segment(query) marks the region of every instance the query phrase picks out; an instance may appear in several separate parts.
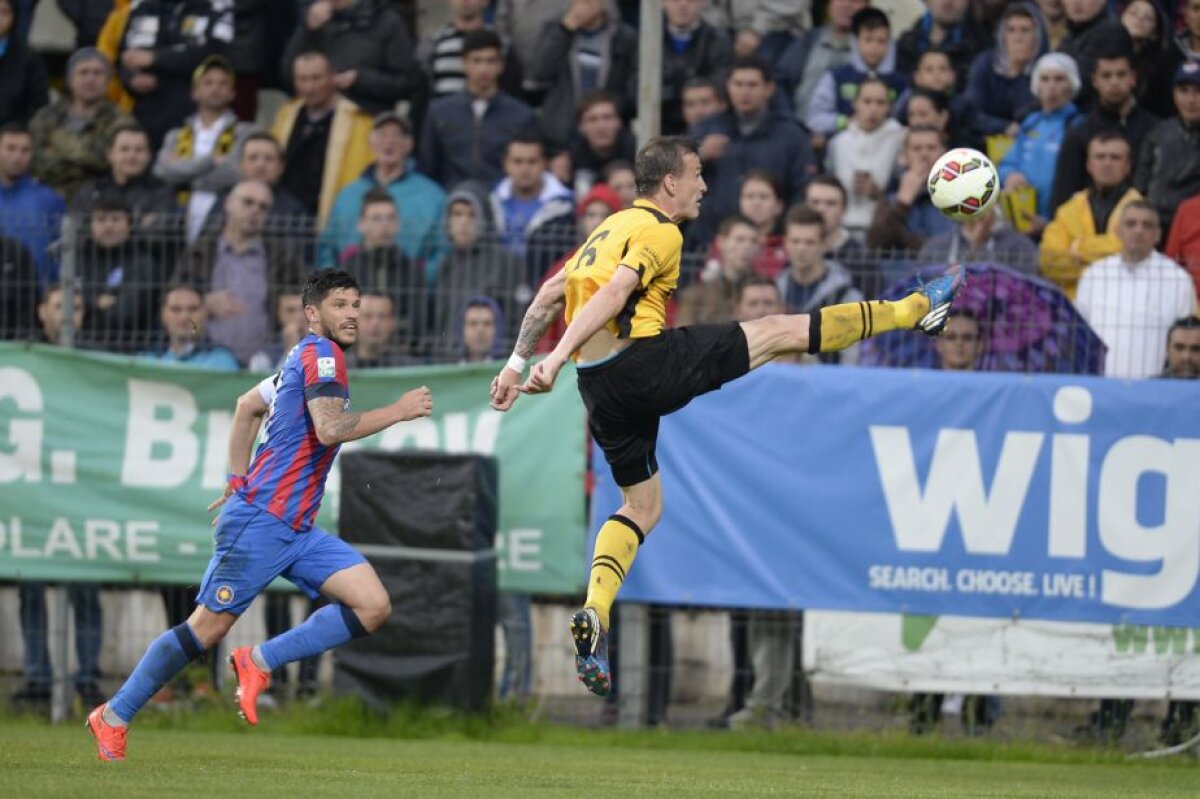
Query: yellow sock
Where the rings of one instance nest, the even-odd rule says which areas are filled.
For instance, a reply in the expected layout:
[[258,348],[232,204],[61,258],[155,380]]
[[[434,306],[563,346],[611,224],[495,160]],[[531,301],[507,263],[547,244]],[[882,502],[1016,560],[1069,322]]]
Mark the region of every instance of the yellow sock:
[[644,538],[640,528],[632,521],[621,515],[613,515],[603,525],[596,538],[585,606],[595,610],[604,629],[609,629],[610,612],[618,592]]
[[813,318],[810,328],[809,353],[832,352],[842,350],[868,337],[897,329],[912,329],[931,308],[928,298],[917,292],[897,301],[868,301],[833,305],[821,309]]

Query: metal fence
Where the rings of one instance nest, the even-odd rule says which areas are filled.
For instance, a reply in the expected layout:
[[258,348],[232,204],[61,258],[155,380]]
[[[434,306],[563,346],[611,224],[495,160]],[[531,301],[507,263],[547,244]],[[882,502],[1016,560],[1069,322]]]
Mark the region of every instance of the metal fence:
[[[360,323],[360,342],[350,363],[361,367],[478,360],[506,355],[537,287],[580,244],[581,234],[569,224],[550,225],[522,242],[490,232],[431,236],[411,254],[399,246],[370,249],[359,242],[337,251],[337,241],[355,240],[344,231],[319,231],[309,218],[269,217],[262,237],[230,249],[212,221],[189,243],[182,215],[146,212],[124,228],[106,212],[57,219],[5,218],[0,226],[0,338],[38,340],[127,354],[183,354],[206,342],[230,348],[241,366],[270,369],[304,329],[297,291],[316,263],[337,263],[354,273],[372,297]],[[985,246],[973,258],[968,290],[958,304],[975,323],[972,330],[937,345],[910,335],[895,335],[865,344],[860,355],[830,361],[865,365],[946,367],[945,358],[963,359],[951,350],[966,335],[973,350],[969,368],[1015,371],[1107,374],[1146,378],[1162,371],[1167,330],[1175,319],[1192,312],[1196,291],[1182,268],[1090,269],[1072,255],[992,252]],[[791,279],[787,248],[777,236],[756,258],[752,272],[779,281],[778,308],[787,312],[807,312],[832,302],[901,295],[960,255],[956,245],[938,252],[869,251],[858,246],[841,254],[839,266],[807,271],[822,276],[810,284]],[[685,253],[670,316],[713,323],[739,317],[737,281],[727,278],[717,247]],[[481,307],[482,323],[463,335],[468,307]],[[171,288],[192,286],[195,295],[170,305]],[[689,312],[698,293],[707,296],[699,319]],[[58,284],[63,292],[47,298],[48,289]],[[77,308],[74,317],[61,311],[70,304]]]

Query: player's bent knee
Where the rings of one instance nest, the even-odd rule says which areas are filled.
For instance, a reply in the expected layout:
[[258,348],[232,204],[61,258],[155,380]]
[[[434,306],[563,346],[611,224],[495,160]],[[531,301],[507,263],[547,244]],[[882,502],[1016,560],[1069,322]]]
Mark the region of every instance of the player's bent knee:
[[627,499],[625,505],[620,509],[619,513],[629,518],[637,524],[644,535],[648,535],[661,519],[663,508],[661,496],[649,498],[641,498],[637,500]]
[[392,611],[390,600],[385,591],[380,591],[372,594],[362,606],[354,609],[360,620],[365,630],[369,633],[376,631],[388,620]]
[[807,315],[790,315],[776,314],[743,323],[743,329],[746,334],[752,368],[761,364],[780,354],[803,351],[807,349],[808,341],[809,320]]

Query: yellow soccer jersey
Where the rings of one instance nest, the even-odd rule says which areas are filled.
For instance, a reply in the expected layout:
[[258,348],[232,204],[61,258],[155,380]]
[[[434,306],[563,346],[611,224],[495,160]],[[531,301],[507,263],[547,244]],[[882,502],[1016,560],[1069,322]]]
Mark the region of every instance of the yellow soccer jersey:
[[667,301],[676,288],[679,279],[682,244],[682,235],[677,225],[653,203],[639,198],[632,208],[615,213],[599,225],[586,242],[566,263],[566,302],[565,315],[568,325],[591,297],[611,279],[622,263],[638,272],[640,285],[632,292],[626,305],[606,327],[619,338],[644,338],[659,334],[665,325]]

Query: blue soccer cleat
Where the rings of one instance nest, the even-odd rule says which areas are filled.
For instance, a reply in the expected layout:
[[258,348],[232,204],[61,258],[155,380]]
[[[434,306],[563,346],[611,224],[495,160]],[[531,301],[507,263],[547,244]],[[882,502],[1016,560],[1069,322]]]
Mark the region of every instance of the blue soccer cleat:
[[945,273],[933,280],[918,287],[917,292],[928,298],[930,302],[930,311],[917,323],[917,328],[932,336],[938,336],[945,327],[953,299],[966,282],[966,270],[961,266],[956,265],[949,268]]
[[608,696],[612,684],[608,658],[607,633],[600,624],[596,611],[591,608],[583,608],[572,616],[569,627],[573,638],[576,650],[576,668],[579,679],[590,692],[599,696]]

